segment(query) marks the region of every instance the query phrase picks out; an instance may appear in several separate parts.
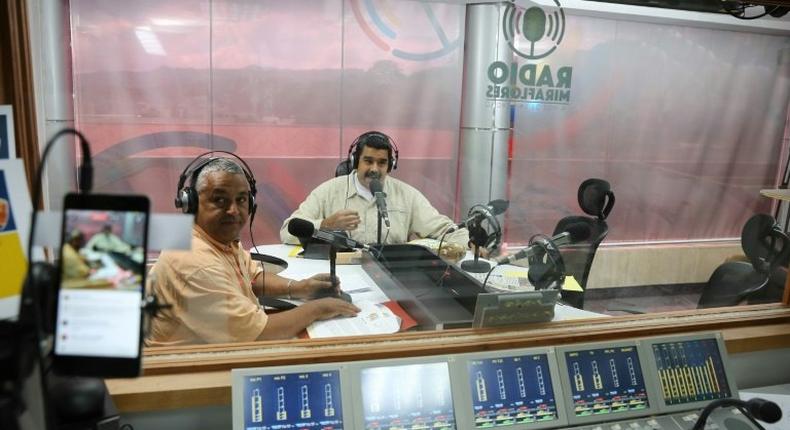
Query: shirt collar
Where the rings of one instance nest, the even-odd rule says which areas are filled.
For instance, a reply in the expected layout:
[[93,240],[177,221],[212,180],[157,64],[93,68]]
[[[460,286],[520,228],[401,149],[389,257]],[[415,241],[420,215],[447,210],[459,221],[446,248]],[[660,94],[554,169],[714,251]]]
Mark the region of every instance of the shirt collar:
[[239,240],[237,239],[233,241],[231,245],[228,245],[215,240],[199,226],[195,223],[193,226],[193,236],[201,239],[208,243],[215,248],[221,251],[226,252],[233,253],[239,246]]
[[[362,197],[368,201],[373,201],[374,197],[370,190],[360,183],[358,179],[356,169],[352,173],[353,180],[356,191],[356,195],[357,194]],[[347,196],[350,197],[352,196]]]

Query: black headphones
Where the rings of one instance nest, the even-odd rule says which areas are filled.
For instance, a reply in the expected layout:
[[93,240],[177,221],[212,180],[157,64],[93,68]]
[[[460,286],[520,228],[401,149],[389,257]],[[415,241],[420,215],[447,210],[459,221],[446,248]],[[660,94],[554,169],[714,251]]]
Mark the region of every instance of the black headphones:
[[[244,160],[235,154],[227,151],[217,150],[203,153],[199,155],[188,164],[182,172],[179,178],[177,194],[175,198],[175,207],[179,209],[184,213],[192,214],[196,214],[199,204],[198,193],[195,188],[198,175],[202,169],[215,160],[223,157],[213,157],[203,158],[204,156],[216,153],[221,153],[229,155],[241,162],[241,168],[248,183],[250,188],[250,195],[248,201],[249,205],[248,209],[251,223],[257,209],[257,204],[255,198],[257,192],[255,180],[250,168]],[[187,178],[190,178],[189,184],[186,185]]]
[[742,230],[741,243],[744,253],[757,271],[763,273],[770,274],[775,267],[784,263],[790,255],[790,238],[785,234],[772,216],[767,214],[755,214],[747,221]]
[[372,140],[379,140],[384,142],[389,147],[390,153],[388,160],[388,173],[393,170],[397,169],[397,165],[399,154],[398,148],[393,139],[386,134],[376,131],[369,131],[360,135],[354,140],[349,148],[347,158],[347,164],[349,167],[349,172],[354,169],[357,169],[360,159],[362,151],[367,144]]
[[[502,237],[502,229],[498,220],[485,205],[477,204],[470,208],[468,215],[469,218],[474,218],[473,222],[467,224],[467,228],[469,233],[470,241],[477,246],[491,250],[498,248],[501,243]],[[485,220],[488,224],[488,228],[484,228],[482,224]],[[479,217],[474,215],[482,215]]]
[[541,235],[534,235],[529,242],[530,247],[537,245],[537,251],[529,257],[529,268],[528,279],[537,291],[549,288],[560,289],[564,283],[565,274],[566,274],[564,261],[560,252],[554,243],[548,237]]

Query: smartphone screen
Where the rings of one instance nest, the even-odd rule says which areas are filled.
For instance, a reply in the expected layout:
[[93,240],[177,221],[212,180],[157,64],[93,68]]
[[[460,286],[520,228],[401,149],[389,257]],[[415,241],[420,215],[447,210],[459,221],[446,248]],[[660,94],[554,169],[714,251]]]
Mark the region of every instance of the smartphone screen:
[[68,194],[64,206],[58,294],[54,349],[56,369],[61,373],[89,376],[132,376],[139,373],[142,316],[141,303],[144,291],[149,207],[148,199],[140,196],[80,195]]

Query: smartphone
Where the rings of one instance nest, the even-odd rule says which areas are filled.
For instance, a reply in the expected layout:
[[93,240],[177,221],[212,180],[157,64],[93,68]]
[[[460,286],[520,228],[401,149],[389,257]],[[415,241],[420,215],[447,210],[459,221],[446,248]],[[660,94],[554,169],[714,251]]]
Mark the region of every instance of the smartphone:
[[142,303],[145,281],[145,266],[150,205],[148,197],[129,195],[69,194],[64,199],[61,244],[59,258],[53,365],[56,372],[63,375],[93,376],[105,378],[138,376],[140,372],[142,329]]

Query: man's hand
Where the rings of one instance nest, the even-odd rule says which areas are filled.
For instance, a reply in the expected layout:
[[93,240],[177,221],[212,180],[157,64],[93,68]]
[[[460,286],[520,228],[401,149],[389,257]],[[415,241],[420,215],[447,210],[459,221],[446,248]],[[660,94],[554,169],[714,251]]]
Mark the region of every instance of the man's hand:
[[333,318],[338,316],[351,317],[355,316],[360,310],[357,306],[339,299],[333,298],[322,298],[305,303],[302,307],[309,307],[311,313],[315,318],[317,320],[324,320]]
[[328,295],[335,296],[339,295],[339,279],[337,282],[337,288],[332,284],[330,274],[326,273],[321,273],[300,281],[294,282],[291,287],[291,296],[295,298],[306,299],[310,299],[316,297],[324,297]]
[[321,223],[320,228],[326,230],[342,230],[346,231],[350,230],[354,230],[358,227],[360,220],[358,213],[356,211],[349,209],[343,209],[338,211],[326,218]]

